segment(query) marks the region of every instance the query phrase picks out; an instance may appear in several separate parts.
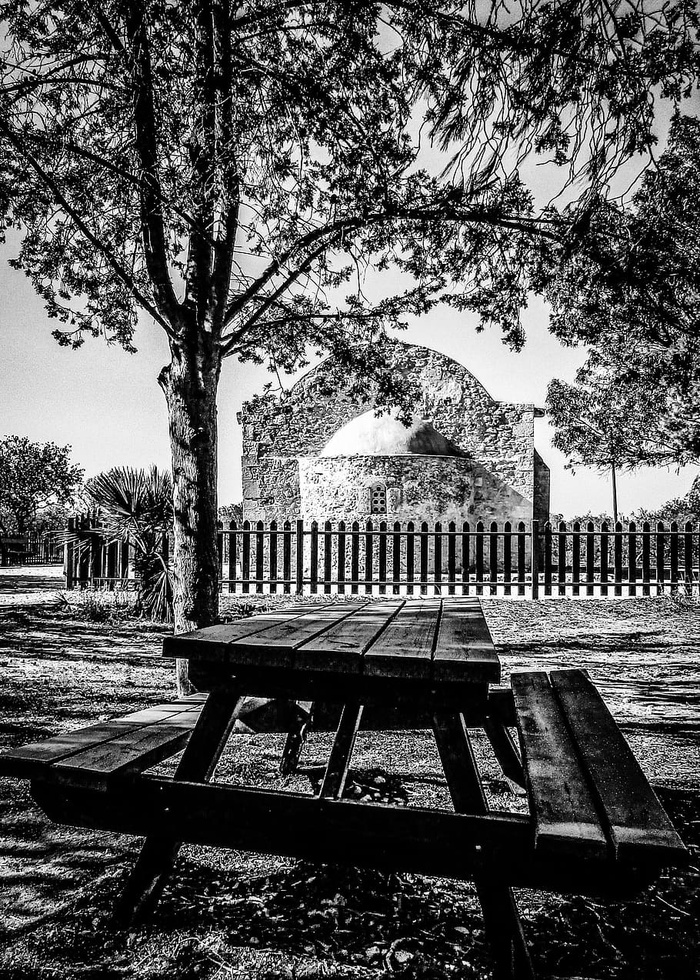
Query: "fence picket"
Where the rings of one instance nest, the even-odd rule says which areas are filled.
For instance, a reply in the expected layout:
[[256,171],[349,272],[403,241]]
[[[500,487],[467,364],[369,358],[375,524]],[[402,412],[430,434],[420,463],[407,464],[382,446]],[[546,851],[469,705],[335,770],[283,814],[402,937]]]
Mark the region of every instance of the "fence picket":
[[291,522],[287,519],[283,525],[283,576],[284,582],[283,591],[287,594],[291,594],[291,539],[292,535],[291,528]]
[[567,546],[567,522],[561,521],[558,526],[558,534],[557,538],[558,552],[558,567],[557,571],[558,585],[558,594],[561,596],[566,594],[566,574],[567,568],[566,564]]
[[379,525],[379,544],[378,549],[379,555],[378,564],[379,594],[386,594],[386,578],[387,556],[387,522],[381,521]]
[[594,525],[590,520],[587,524],[586,543],[586,575],[587,579],[586,594],[590,596],[594,594],[593,584],[595,576],[595,548]]
[[456,567],[456,526],[454,521],[448,522],[448,561],[447,565],[448,585],[448,594],[455,595]]
[[636,595],[637,568],[636,553],[636,526],[635,522],[630,522],[628,529],[628,589],[630,597]]
[[337,545],[337,566],[338,594],[345,594],[346,560],[346,537],[345,532],[346,528],[345,521],[341,520],[338,524]]
[[355,594],[359,593],[359,523],[355,520],[352,524],[351,535],[351,593]]
[[572,591],[573,595],[579,595],[580,591],[579,584],[580,580],[581,560],[581,543],[580,522],[574,522],[572,526]]
[[365,543],[365,593],[372,594],[373,566],[373,525],[371,520],[367,520],[366,524]]
[[475,557],[476,567],[476,591],[477,595],[483,595],[483,586],[484,564],[484,522],[478,521],[476,527]]
[[236,522],[232,519],[229,524],[228,537],[228,581],[229,579],[228,589],[229,593],[235,592],[236,588],[235,584],[236,574],[236,545],[237,541],[236,530]]
[[269,586],[271,594],[276,593],[278,585],[278,545],[277,522],[272,520],[269,526],[269,573],[270,581]]
[[550,522],[546,522],[544,526],[544,594],[549,597],[552,592],[552,528]]
[[414,589],[413,585],[414,577],[415,536],[415,526],[413,521],[407,523],[406,550],[406,575],[408,584],[407,587],[407,595],[413,595]]
[[490,594],[494,596],[497,592],[498,570],[498,528],[497,524],[494,520],[490,525],[489,542],[489,568]]
[[428,561],[428,526],[427,522],[422,522],[420,529],[420,591],[422,595],[427,595]]
[[670,579],[672,590],[677,589],[679,577],[679,535],[677,522],[673,521],[670,526]]
[[651,530],[649,522],[645,521],[642,526],[642,593],[646,596],[650,595],[651,587]]
[[298,519],[296,522],[296,559],[295,590],[298,595],[303,592],[304,580],[304,525],[303,520]]
[[401,523],[397,521],[393,525],[392,548],[392,583],[393,581],[392,593],[396,595],[400,593],[401,572]]
[[311,521],[310,536],[310,590],[312,594],[317,592],[318,584],[318,521]]
[[526,533],[525,522],[518,522],[517,545],[518,579],[518,595],[525,595],[526,557]]
[[441,594],[442,590],[441,584],[442,578],[442,526],[441,522],[436,522],[434,529],[434,583],[433,590],[434,594]]
[[331,532],[332,526],[330,521],[324,522],[324,594],[331,594],[332,572],[332,537]]
[[608,553],[609,527],[607,522],[603,521],[601,525],[600,542],[600,569],[601,595],[608,596],[608,585],[607,585],[609,574]]
[[512,579],[512,529],[510,520],[504,523],[503,554],[503,569],[504,591],[504,595],[511,595],[512,591],[510,583]]
[[247,594],[250,590],[250,521],[244,520],[242,528],[242,591]]
[[656,567],[657,589],[657,594],[663,593],[665,573],[665,543],[664,524],[661,522],[657,522],[656,531]]
[[693,544],[692,523],[686,521],[684,535],[684,573],[686,585],[686,593],[692,596],[693,582],[694,577],[693,572]]
[[256,590],[257,593],[263,593],[264,569],[264,525],[262,521],[258,521],[256,526],[255,547]]
[[614,593],[617,597],[622,595],[623,572],[622,571],[622,524],[618,520],[615,524],[614,537],[614,578],[615,584]]

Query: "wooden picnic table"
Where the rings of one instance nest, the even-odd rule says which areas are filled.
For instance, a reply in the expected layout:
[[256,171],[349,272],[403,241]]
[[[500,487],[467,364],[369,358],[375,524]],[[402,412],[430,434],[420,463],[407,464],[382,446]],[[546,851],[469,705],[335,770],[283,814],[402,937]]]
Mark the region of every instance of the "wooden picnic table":
[[[208,693],[5,754],[0,771],[32,777],[34,797],[55,820],[147,836],[117,912],[123,922],[145,917],[155,904],[183,841],[474,880],[499,978],[530,978],[533,972],[513,893],[514,885],[598,894],[625,894],[652,878],[662,865],[684,860],[686,851],[598,693],[582,670],[525,672],[513,675],[511,688],[499,688],[500,664],[478,598],[452,598],[300,604],[258,616],[165,639],[164,656],[189,659],[192,680]],[[342,710],[321,787],[316,795],[210,782],[236,720],[237,706],[244,695],[341,704]],[[453,811],[355,802],[342,795],[364,706],[400,703],[428,710],[453,804]],[[506,776],[527,787],[529,813],[490,811],[469,729],[484,731]],[[173,777],[147,773],[145,768],[177,751],[187,742]]]

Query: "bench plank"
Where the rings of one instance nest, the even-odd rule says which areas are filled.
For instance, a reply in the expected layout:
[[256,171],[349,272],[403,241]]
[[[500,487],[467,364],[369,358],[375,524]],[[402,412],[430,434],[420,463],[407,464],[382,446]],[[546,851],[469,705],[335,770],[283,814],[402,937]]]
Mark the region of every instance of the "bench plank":
[[592,795],[579,763],[575,748],[558,701],[545,671],[514,673],[511,677],[518,727],[526,773],[527,790],[535,826],[535,848],[538,853],[555,855],[566,852],[582,856],[603,857],[607,849],[607,840],[600,823]]
[[295,666],[302,669],[340,670],[345,673],[355,673],[361,670],[362,655],[401,608],[404,601],[363,604],[349,619],[344,619],[319,636],[306,642],[295,651]]
[[590,776],[606,817],[616,854],[622,859],[648,858],[657,850],[660,857],[669,852],[685,853],[684,846],[602,698],[585,673],[580,670],[552,670],[551,681],[576,742],[583,766]]
[[479,600],[475,598],[451,599],[444,603],[435,650],[433,665],[433,675],[436,680],[459,680],[466,676],[471,680],[496,683],[500,680],[500,663]]
[[181,713],[192,713],[196,720],[206,695],[195,695],[139,711],[123,717],[61,734],[53,738],[8,749],[0,754],[0,774],[11,776],[32,777],[40,774],[46,767],[67,759],[76,754],[148,727],[160,724]]
[[369,648],[364,658],[364,673],[369,676],[405,677],[429,679],[431,675],[431,662],[435,636],[439,621],[441,602],[438,598],[404,605],[375,643]]
[[161,722],[141,728],[128,730],[114,739],[88,748],[54,764],[51,771],[66,777],[80,777],[81,782],[92,780],[96,786],[104,785],[106,778],[120,773],[142,771],[172,755],[186,742],[201,713],[201,706],[195,710],[190,709],[165,717]]

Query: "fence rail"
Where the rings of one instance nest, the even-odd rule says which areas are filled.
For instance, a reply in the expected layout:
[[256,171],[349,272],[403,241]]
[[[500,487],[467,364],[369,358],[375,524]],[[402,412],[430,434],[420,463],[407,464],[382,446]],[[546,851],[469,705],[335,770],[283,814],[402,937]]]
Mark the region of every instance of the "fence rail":
[[[423,595],[499,595],[516,597],[653,595],[671,591],[698,594],[700,573],[700,527],[691,525],[635,524],[561,524],[463,523],[314,522],[297,520],[278,523],[231,522],[221,527],[218,537],[220,588],[225,592]],[[105,540],[96,520],[73,521],[74,544],[66,546],[67,588],[96,584],[112,586],[134,580],[129,544]]]

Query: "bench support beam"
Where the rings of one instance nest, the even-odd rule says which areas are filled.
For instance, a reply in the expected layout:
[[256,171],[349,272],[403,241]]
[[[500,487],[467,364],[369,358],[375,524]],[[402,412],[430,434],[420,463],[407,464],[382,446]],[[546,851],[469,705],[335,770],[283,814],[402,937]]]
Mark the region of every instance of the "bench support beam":
[[[174,866],[182,841],[164,832],[148,836],[115,909],[114,920],[117,925],[124,927],[146,921],[155,908]],[[209,782],[227,742],[235,721],[234,712],[241,692],[237,686],[232,685],[212,691],[203,707],[200,722],[194,730],[173,777],[177,781]]]

